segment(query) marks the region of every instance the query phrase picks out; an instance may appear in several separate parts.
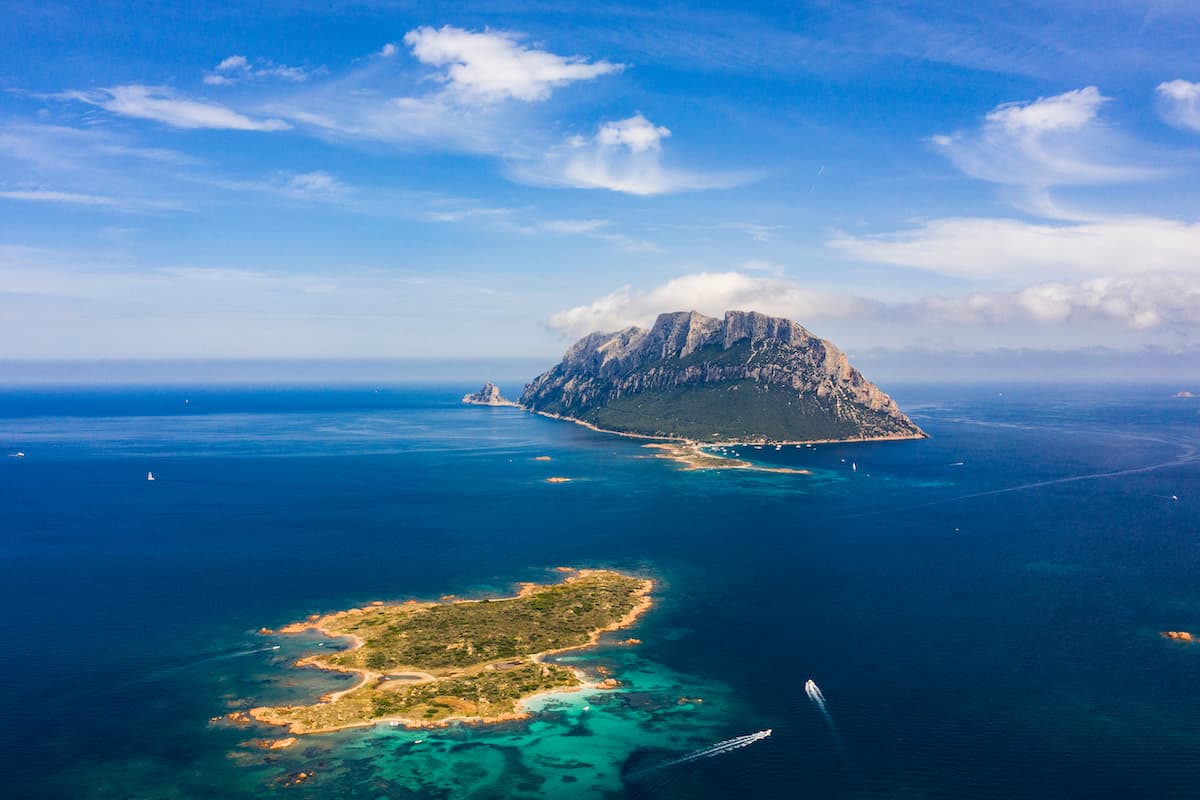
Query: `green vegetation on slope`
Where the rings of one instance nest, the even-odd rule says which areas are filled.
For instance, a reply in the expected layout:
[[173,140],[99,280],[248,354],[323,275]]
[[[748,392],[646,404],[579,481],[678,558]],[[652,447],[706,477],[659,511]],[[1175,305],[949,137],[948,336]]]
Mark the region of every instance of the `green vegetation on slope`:
[[[604,405],[585,412],[581,418],[604,429],[649,435],[672,435],[700,441],[763,440],[781,441],[852,438],[863,435],[860,423],[835,415],[830,407],[831,401],[797,393],[782,387],[742,380],[716,384],[693,384],[663,389],[652,389],[630,396],[617,398]],[[872,413],[864,408],[861,413],[866,416]]]
[[520,698],[544,691],[576,687],[581,683],[573,670],[533,659],[539,653],[589,646],[600,632],[629,622],[646,606],[649,581],[611,571],[586,571],[574,574],[563,583],[543,586],[527,585],[518,597],[494,600],[372,606],[333,614],[283,629],[286,633],[313,627],[330,634],[356,636],[363,644],[350,650],[303,659],[300,664],[364,674],[364,684],[327,702],[306,706],[253,709],[252,715],[264,722],[289,725],[295,734],[365,724],[383,717],[399,717],[417,724],[436,722],[451,717],[486,720],[515,715]]
[[[703,346],[681,358],[656,358],[609,378],[583,376],[553,383],[526,400],[533,409],[578,419],[608,430],[654,436],[680,437],[698,441],[762,440],[783,441],[868,438],[921,433],[906,418],[889,415],[857,402],[845,387],[836,386],[810,363],[809,351],[797,350],[776,340],[752,343],[745,339],[726,349],[719,342]],[[827,388],[822,397],[814,390],[798,390],[795,385]]]

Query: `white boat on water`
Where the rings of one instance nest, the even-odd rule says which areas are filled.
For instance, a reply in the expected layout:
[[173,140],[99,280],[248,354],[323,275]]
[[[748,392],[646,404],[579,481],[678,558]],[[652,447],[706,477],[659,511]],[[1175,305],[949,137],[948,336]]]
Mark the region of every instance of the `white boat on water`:
[[155,481],[156,479],[151,471],[148,471],[146,479],[148,481]]

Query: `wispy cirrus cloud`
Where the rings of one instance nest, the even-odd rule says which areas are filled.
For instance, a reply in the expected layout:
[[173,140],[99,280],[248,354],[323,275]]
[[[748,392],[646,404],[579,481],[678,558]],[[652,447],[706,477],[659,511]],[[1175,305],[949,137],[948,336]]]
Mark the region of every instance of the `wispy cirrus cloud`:
[[31,123],[6,123],[0,124],[0,159],[10,158],[14,163],[44,171],[61,172],[77,171],[84,166],[125,161],[137,161],[176,165],[198,164],[200,159],[169,148],[139,146],[131,139],[113,131],[95,127],[82,129],[59,125]]
[[59,94],[60,98],[84,102],[122,116],[156,121],[172,127],[187,129],[218,129],[256,131],[277,131],[289,129],[291,125],[280,119],[255,119],[221,105],[179,97],[170,87],[127,84],[98,90],[64,92]]
[[1159,83],[1156,89],[1160,115],[1169,123],[1177,127],[1195,132],[1200,132],[1200,82],[1192,82],[1180,79]]
[[628,235],[615,230],[612,222],[604,219],[547,219],[524,225],[518,225],[514,230],[525,235],[581,236],[606,242],[616,251],[628,253],[648,253],[659,252],[660,248],[655,243]]
[[300,173],[281,171],[262,179],[247,180],[243,179],[213,178],[206,175],[191,175],[188,179],[201,183],[213,185],[226,190],[242,192],[261,192],[304,201],[330,203],[341,203],[349,199],[355,189],[336,176],[321,170]]
[[41,189],[26,189],[24,190],[0,190],[0,198],[36,202],[61,203],[77,205],[114,207],[122,204],[117,198],[102,195]]
[[[529,119],[532,107],[544,103],[559,89],[621,72],[623,65],[577,56],[564,56],[525,43],[519,34],[495,30],[473,31],[445,25],[441,28],[423,27],[409,31],[399,43],[388,43],[353,71],[268,103],[271,113],[328,138],[344,138],[383,143],[399,147],[417,146],[506,157],[525,157],[540,150],[521,143],[542,137],[538,122]],[[399,63],[403,52],[409,52],[419,69]]]
[[1086,186],[1147,179],[1158,175],[1155,170],[1128,163],[1127,146],[1100,118],[1101,109],[1112,99],[1103,96],[1094,85],[1031,101],[1002,104],[986,114],[978,130],[931,136],[930,142],[959,169],[969,176],[995,183],[1037,190],[1063,186]]
[[563,144],[553,148],[541,159],[511,165],[510,172],[517,179],[536,184],[605,190],[643,196],[667,194],[693,190],[727,188],[750,181],[754,177],[746,174],[719,174],[690,171],[663,164],[663,141],[672,135],[667,127],[655,125],[640,113],[625,119],[602,123],[593,137],[572,136]]
[[[412,29],[398,42],[389,43],[348,73],[323,81],[309,81],[310,72],[238,55],[226,57],[204,76],[209,85],[224,85],[266,77],[278,77],[307,86],[263,99],[258,116],[218,103],[186,97],[170,87],[131,83],[97,90],[62,92],[56,97],[86,103],[121,116],[150,120],[181,129],[219,129],[269,132],[293,128],[328,139],[355,139],[398,146],[473,153],[504,159],[510,178],[540,185],[600,189],[640,196],[730,187],[753,179],[747,174],[701,172],[667,164],[662,142],[672,135],[667,127],[653,124],[641,114],[600,124],[592,136],[574,136],[554,144],[551,124],[530,110],[563,88],[622,72],[624,64],[577,55],[565,56],[527,42],[521,34],[495,30],[473,31],[449,25]],[[395,66],[405,48],[417,64],[433,71],[423,75]]]
[[775,231],[779,230],[783,226],[748,222],[725,222],[718,224],[718,228],[741,231],[755,241],[765,243],[770,241],[774,235]]
[[119,196],[67,190],[42,186],[20,186],[9,188],[0,188],[0,200],[46,204],[53,204],[124,213],[151,213],[182,210],[184,206],[175,202],[135,196]]

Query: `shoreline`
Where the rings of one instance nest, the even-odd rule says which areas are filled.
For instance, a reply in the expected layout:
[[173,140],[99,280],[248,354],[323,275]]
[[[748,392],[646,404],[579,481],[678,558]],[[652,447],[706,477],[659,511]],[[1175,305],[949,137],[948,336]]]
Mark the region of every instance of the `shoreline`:
[[732,457],[704,452],[704,445],[698,444],[651,443],[641,446],[645,448],[661,450],[654,458],[670,460],[683,465],[685,471],[696,471],[709,469],[726,470],[741,470],[782,474],[810,475],[811,471],[807,469],[783,467],[771,467],[757,464],[753,462]]
[[[301,723],[275,719],[270,713],[272,707],[262,705],[243,712],[255,721],[265,724],[287,727],[289,733],[295,736],[336,732],[341,730],[385,724],[394,724],[410,729],[432,729],[446,727],[453,723],[480,724],[485,725],[526,719],[531,716],[525,705],[537,697],[601,688],[598,681],[592,681],[580,668],[570,666],[580,685],[540,691],[517,699],[514,710],[493,716],[453,716],[431,721],[398,716],[381,717],[318,728],[305,728]],[[416,605],[426,607],[484,601],[458,598],[444,603],[408,601],[390,604],[377,603],[322,615],[286,625],[271,633],[275,635],[295,635],[314,630],[331,639],[351,639],[352,645],[343,653],[361,648],[365,643],[357,636],[331,631],[321,623],[331,618],[356,615],[383,605]],[[651,593],[655,585],[653,579],[645,578],[635,594],[638,603],[619,620],[589,633],[588,640],[583,644],[536,653],[524,657],[536,664],[543,665],[546,658],[562,653],[584,650],[598,646],[603,634],[632,626],[653,604]],[[318,704],[331,703],[391,673],[330,664],[320,661],[328,654],[316,653],[294,661],[293,667],[313,667],[333,672],[357,674],[363,678],[353,686],[325,694],[319,698]],[[523,582],[518,584],[518,593],[510,597],[486,598],[490,603],[525,598],[544,586],[560,585]],[[562,583],[569,583],[592,574],[610,572],[610,570],[557,567],[557,571],[568,573]],[[404,671],[408,674],[422,673],[435,682],[440,679],[416,669]]]
[[524,408],[517,401],[503,400],[496,402],[488,402],[468,399],[464,397],[461,402],[467,405],[490,407],[511,407]]
[[520,406],[525,411],[551,419],[574,423],[595,432],[651,442],[642,447],[662,450],[654,457],[670,460],[683,465],[686,472],[708,469],[735,469],[780,474],[811,475],[811,470],[757,465],[753,462],[704,451],[704,448],[772,446],[792,446],[796,447],[823,444],[861,443],[917,440],[931,438],[924,431],[919,434],[898,434],[870,437],[858,437],[834,439],[787,440],[772,440],[766,439],[744,440],[699,441],[679,436],[657,436],[606,429],[580,419],[542,411],[533,410]]
[[661,435],[650,435],[602,428],[584,420],[543,411],[532,410],[524,406],[519,406],[522,410],[552,419],[574,423],[593,431],[628,438],[642,439],[682,445],[704,447],[718,447],[767,445],[796,446],[823,444],[852,443],[868,443],[873,442],[918,440],[931,438],[929,434],[922,432],[918,434],[898,434],[864,437],[789,440],[757,439],[700,441],[681,436]]

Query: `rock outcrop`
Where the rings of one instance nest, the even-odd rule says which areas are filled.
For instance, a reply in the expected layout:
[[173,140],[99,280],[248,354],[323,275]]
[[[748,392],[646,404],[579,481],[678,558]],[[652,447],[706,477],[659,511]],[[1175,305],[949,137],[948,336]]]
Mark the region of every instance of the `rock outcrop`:
[[721,321],[692,311],[661,314],[650,329],[631,327],[612,333],[592,333],[570,346],[562,362],[526,386],[519,403],[528,410],[565,417],[620,432],[685,438],[700,441],[790,441],[919,438],[925,435],[884,392],[867,380],[835,345],[817,337],[795,322],[754,312],[729,311]]
[[519,404],[502,397],[499,388],[491,382],[487,382],[479,391],[462,396],[462,402],[467,404],[497,406],[511,406]]

